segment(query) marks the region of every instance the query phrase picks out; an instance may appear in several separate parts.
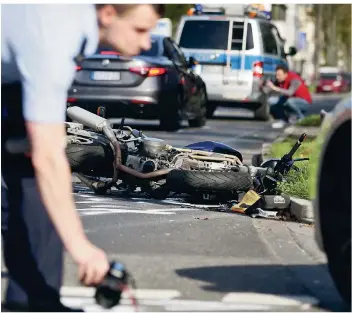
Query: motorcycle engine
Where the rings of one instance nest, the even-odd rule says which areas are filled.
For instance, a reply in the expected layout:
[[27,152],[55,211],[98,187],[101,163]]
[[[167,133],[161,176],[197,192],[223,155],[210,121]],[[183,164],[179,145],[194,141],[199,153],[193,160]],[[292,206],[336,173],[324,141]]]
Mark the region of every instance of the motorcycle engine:
[[134,169],[140,172],[148,173],[157,170],[159,166],[159,161],[160,163],[159,157],[165,152],[166,148],[166,144],[163,140],[151,137],[143,138],[141,143],[138,147],[138,152],[129,153],[126,160],[126,166]]
[[166,144],[164,140],[150,137],[143,138],[143,139],[141,147],[141,154],[144,156],[152,158],[157,158],[166,148]]

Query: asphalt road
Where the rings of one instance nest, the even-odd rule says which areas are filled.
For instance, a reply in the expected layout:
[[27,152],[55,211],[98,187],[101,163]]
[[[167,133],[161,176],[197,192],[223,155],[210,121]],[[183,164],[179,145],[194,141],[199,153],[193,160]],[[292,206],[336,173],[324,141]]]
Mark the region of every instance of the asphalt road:
[[[126,264],[136,280],[140,310],[153,311],[295,311],[313,310],[309,304],[314,304],[314,310],[340,310],[342,304],[326,268],[325,256],[317,249],[314,239],[314,228],[287,222],[251,218],[246,216],[208,210],[198,207],[189,207],[175,199],[158,201],[137,197],[125,196],[114,190],[110,196],[96,196],[84,187],[75,184],[75,199],[86,231],[92,242],[107,251],[110,259],[116,259]],[[252,154],[260,152],[262,142],[272,142],[281,132],[271,128],[270,123],[254,121],[250,112],[221,108],[214,119],[208,121],[207,126],[201,129],[182,129],[176,133],[159,132],[155,122],[125,120],[137,128],[142,127],[147,135],[165,139],[172,145],[180,146],[197,141],[212,140],[224,142],[243,152],[245,160],[249,161]],[[92,290],[78,287],[76,267],[70,258],[66,255],[63,299],[68,305],[84,307],[88,311],[97,309],[92,298]],[[316,100],[316,110],[332,108],[337,100],[334,96]],[[123,299],[122,304],[115,311],[133,311],[129,299]]]

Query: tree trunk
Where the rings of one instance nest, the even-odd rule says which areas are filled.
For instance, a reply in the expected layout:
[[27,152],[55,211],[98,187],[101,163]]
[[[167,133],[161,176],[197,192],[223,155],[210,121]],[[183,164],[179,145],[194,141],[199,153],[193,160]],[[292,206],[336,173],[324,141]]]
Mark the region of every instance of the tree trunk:
[[327,64],[331,66],[337,66],[337,45],[336,36],[337,38],[336,29],[337,20],[336,15],[336,11],[334,7],[336,5],[326,5],[329,6],[329,12],[330,17],[328,20],[328,25],[331,27],[328,27],[328,36],[326,44],[327,52]]
[[321,53],[322,44],[321,41],[322,20],[322,16],[323,10],[322,11],[323,5],[321,4],[314,4],[315,8],[314,8],[316,13],[315,34],[315,38],[316,38],[315,42],[314,61],[315,80],[316,82],[319,78],[320,59]]

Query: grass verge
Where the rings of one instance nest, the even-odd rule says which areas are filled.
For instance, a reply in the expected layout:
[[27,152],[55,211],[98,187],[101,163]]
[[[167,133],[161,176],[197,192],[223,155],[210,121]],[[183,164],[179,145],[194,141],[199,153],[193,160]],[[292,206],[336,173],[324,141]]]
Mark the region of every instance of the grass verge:
[[[294,163],[300,170],[299,172],[292,170],[286,177],[288,182],[280,183],[278,186],[278,191],[285,194],[296,197],[311,200],[314,196],[313,192],[316,181],[316,176],[310,175],[311,171],[315,171],[317,167],[320,150],[320,143],[317,139],[307,138],[303,143],[294,156],[294,158],[307,157],[311,160]],[[284,141],[275,143],[271,146],[270,155],[272,157],[279,158],[290,151],[290,150],[298,139],[295,137],[287,137]]]
[[315,127],[319,127],[321,124],[321,118],[320,114],[311,114],[313,115],[309,115],[301,120],[297,123],[297,126],[302,126]]

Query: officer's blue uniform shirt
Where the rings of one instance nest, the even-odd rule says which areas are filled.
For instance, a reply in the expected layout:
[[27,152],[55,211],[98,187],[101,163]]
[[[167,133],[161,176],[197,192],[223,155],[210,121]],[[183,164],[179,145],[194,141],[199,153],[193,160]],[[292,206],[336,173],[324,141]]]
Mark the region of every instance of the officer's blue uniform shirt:
[[29,121],[47,123],[59,123],[65,121],[66,115],[67,92],[73,81],[75,73],[75,66],[74,59],[80,51],[84,38],[88,38],[84,54],[93,54],[96,50],[99,36],[96,11],[93,4],[4,4],[1,7],[1,78],[2,84],[21,81],[23,88],[23,112],[25,120]]

